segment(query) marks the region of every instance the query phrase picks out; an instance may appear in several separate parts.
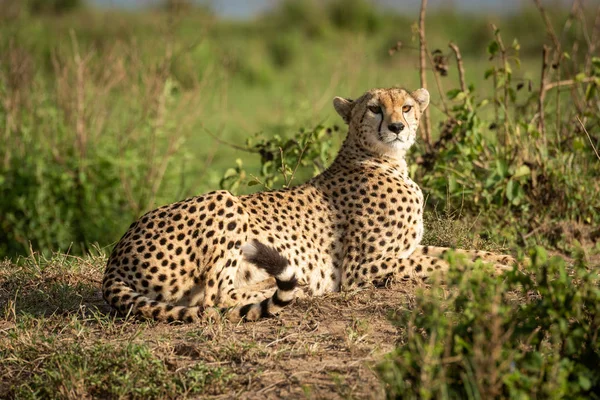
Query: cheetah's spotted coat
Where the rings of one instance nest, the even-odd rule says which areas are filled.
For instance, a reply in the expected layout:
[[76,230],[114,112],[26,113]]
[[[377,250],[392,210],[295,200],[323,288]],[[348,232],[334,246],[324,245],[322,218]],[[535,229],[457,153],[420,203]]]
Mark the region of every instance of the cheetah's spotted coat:
[[[119,311],[167,321],[180,320],[192,322],[201,318],[206,307],[234,308],[228,312],[231,318],[252,320],[275,314],[293,299],[297,290],[303,289],[306,294],[315,296],[393,277],[404,279],[428,277],[434,271],[447,269],[447,264],[438,257],[446,248],[420,246],[423,230],[422,212],[424,203],[421,189],[409,178],[404,156],[415,140],[419,119],[429,102],[429,94],[424,88],[410,93],[403,89],[373,89],[354,101],[340,98],[333,99],[335,108],[349,126],[349,133],[333,164],[323,173],[304,184],[294,188],[236,197],[226,191],[218,191],[161,207],[146,214],[132,225],[117,245],[109,259],[103,282],[103,297]],[[475,251],[462,251],[472,258],[482,258],[495,264],[497,270],[507,269],[514,260],[510,257]]]

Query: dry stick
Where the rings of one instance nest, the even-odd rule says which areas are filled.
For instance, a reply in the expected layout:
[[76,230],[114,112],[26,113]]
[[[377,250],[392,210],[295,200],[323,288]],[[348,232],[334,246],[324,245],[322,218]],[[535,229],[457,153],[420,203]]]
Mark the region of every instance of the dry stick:
[[310,143],[310,141],[307,141],[305,145],[304,145],[298,158],[298,160],[294,169],[291,174],[289,182],[285,185],[287,186],[291,183],[302,160],[302,158],[304,154]]
[[[588,33],[587,26],[585,18],[581,9],[579,14],[582,26],[583,34],[586,40],[587,45],[588,49],[586,56],[584,67],[584,71],[588,76],[592,75],[592,56],[595,55],[600,34],[600,6],[597,7],[596,14],[591,36]],[[584,100],[584,107],[582,108],[587,109],[590,105],[591,100],[590,98],[590,102]],[[583,119],[584,123],[587,119],[587,118],[584,114]]]
[[545,124],[544,107],[544,103],[546,92],[546,85],[548,65],[549,47],[546,45],[544,45],[543,50],[543,59],[541,73],[540,91],[538,99],[538,112],[539,116],[538,123],[538,129],[543,139],[544,145],[546,145]]
[[555,32],[551,22],[546,12],[541,3],[541,0],[533,0],[539,10],[542,17],[548,33],[551,38],[555,48],[555,57],[560,57],[560,49],[561,47],[560,42]]
[[[539,11],[541,15],[546,28],[546,30],[552,41],[554,46],[554,53],[552,59],[552,64],[553,68],[557,70],[557,75],[556,79],[560,81],[560,71],[559,66],[562,60],[563,55],[562,54],[560,41],[548,16],[544,8],[541,3],[541,0],[534,0],[534,2]],[[557,93],[557,125],[560,118],[560,101],[558,97],[560,93]],[[543,119],[543,115],[541,115],[541,122],[545,122]],[[575,2],[573,5],[573,9],[577,8],[576,7]],[[544,133],[544,142],[546,141],[545,132]],[[549,62],[545,61],[545,65]],[[557,127],[557,133],[558,131],[558,125]]]
[[[580,106],[576,100],[576,86],[579,84],[593,82],[597,78],[591,77],[587,77],[580,80],[568,79],[570,80],[562,80],[549,83],[544,86],[544,92],[547,92],[553,89],[557,88],[557,98],[559,98],[560,91],[562,87],[569,87],[572,92],[573,105],[575,106],[574,113],[584,113],[584,108]],[[561,143],[560,130],[557,131],[558,141],[558,146]],[[571,115],[570,117],[566,120],[571,120]],[[559,117],[557,114],[557,118]]]
[[74,55],[74,59],[76,67],[76,130],[76,142],[78,147],[79,155],[81,159],[85,158],[87,143],[87,138],[84,119],[85,113],[85,107],[84,72],[86,60],[84,61],[81,56],[79,50],[78,42],[74,31],[70,29],[70,33]]
[[[571,99],[572,103],[575,107],[575,112],[571,112],[571,116],[578,114],[582,116],[585,112],[585,104],[581,104],[580,97],[577,92],[577,85],[571,85]],[[574,41],[571,53],[571,57],[574,61],[578,59],[579,47],[579,42]],[[585,115],[583,121],[586,121]],[[567,119],[571,121],[571,118]]]
[[[427,89],[426,70],[426,54],[425,21],[427,2],[427,0],[422,0],[421,5],[419,20],[420,57],[420,80],[422,88]],[[431,129],[430,110],[428,107],[425,111],[423,122],[423,128],[421,131],[421,135],[426,145],[428,154],[431,150]]]
[[504,141],[503,145],[506,147],[510,143],[509,128],[508,101],[508,94],[509,84],[506,78],[508,68],[508,61],[507,56],[506,49],[504,45],[498,29],[495,24],[491,24],[493,30],[501,53],[501,57],[505,76],[504,85],[503,83],[504,91],[503,105],[504,107]]
[[496,67],[494,67],[493,80],[493,95],[494,99],[493,103],[494,107],[494,122],[495,126],[498,126],[499,122],[499,107],[498,105],[499,103],[497,87],[497,74]]
[[455,43],[451,42],[450,41],[449,46],[453,51],[455,55],[457,63],[457,67],[458,71],[461,90],[462,92],[466,93],[467,89],[465,81],[465,74],[462,56],[458,47]]
[[206,127],[202,124],[202,129],[211,137],[219,143],[234,149],[250,153],[259,153],[259,151],[252,148],[240,146],[226,141],[220,138]]
[[598,6],[596,13],[595,20],[590,41],[589,46],[588,52],[586,56],[585,69],[586,74],[590,76],[592,64],[592,55],[595,54],[596,48],[600,39],[600,6]]
[[579,117],[580,116],[576,116],[576,118],[584,132],[585,132],[587,136],[591,146],[595,153],[598,159],[600,160],[600,155],[595,147],[589,134],[583,123]]
[[[555,129],[557,141],[557,146],[560,148],[562,142],[561,135],[561,105],[560,90],[556,91],[555,121],[556,127]],[[569,16],[565,22],[559,42],[562,43],[565,38],[567,33],[570,29],[577,13],[579,6],[579,0],[574,0],[570,11]],[[557,69],[556,81],[559,82],[561,81],[561,69]],[[562,54],[559,56],[562,58]]]
[[570,80],[563,80],[551,82],[545,85],[545,90],[547,91],[555,88],[559,88],[565,86],[570,86],[575,85],[581,83],[587,83],[595,81],[596,77],[587,77],[580,80],[568,79]]
[[[447,115],[449,114],[449,110],[445,99],[444,92],[445,94],[440,78],[439,73],[433,68],[433,72],[436,84],[436,86],[440,95],[440,100],[441,100],[444,113]],[[431,66],[433,67],[434,64],[433,60],[429,51],[426,51]]]
[[568,18],[565,22],[559,41],[560,42],[562,43],[566,38],[566,36],[572,25],[578,12],[581,5],[579,0],[574,0],[571,7]]

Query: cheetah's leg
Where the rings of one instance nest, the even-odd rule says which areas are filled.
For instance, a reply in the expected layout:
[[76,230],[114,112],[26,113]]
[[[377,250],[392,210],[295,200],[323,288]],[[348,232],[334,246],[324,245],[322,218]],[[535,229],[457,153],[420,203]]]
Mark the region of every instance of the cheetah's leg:
[[[431,248],[424,250],[424,247],[418,249],[406,258],[401,258],[387,257],[364,264],[360,265],[360,271],[354,278],[350,279],[344,284],[344,289],[354,285],[361,286],[372,283],[380,283],[392,278],[402,280],[409,280],[413,279],[424,280],[437,273],[443,276],[449,269],[449,264],[444,260],[438,257],[422,253],[431,251]],[[496,263],[492,265],[496,274],[501,274],[513,269],[505,264]],[[434,248],[433,254],[439,252],[439,256],[445,250],[451,250],[442,248]],[[472,261],[478,259],[475,255]],[[467,255],[472,255],[472,253],[467,252]]]
[[512,270],[513,266],[517,265],[517,261],[510,255],[497,254],[485,251],[475,250],[452,249],[444,247],[430,246],[418,246],[409,258],[415,256],[425,255],[439,258],[444,256],[447,252],[451,250],[458,254],[465,256],[470,261],[474,262],[480,259],[486,263],[490,263],[493,264],[496,270]]
[[228,307],[234,307],[240,304],[243,304],[247,302],[259,302],[273,295],[275,291],[274,287],[265,288],[261,289],[260,287],[251,286],[249,287],[237,288],[226,294],[219,303],[219,306],[227,308]]

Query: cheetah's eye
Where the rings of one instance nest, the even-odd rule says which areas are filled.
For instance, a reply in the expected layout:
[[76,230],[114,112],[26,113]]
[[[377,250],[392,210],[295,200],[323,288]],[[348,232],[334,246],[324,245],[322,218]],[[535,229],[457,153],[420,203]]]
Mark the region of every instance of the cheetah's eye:
[[374,106],[368,106],[368,110],[373,113],[376,114],[382,114],[382,110],[380,106],[372,105]]
[[405,113],[409,112],[412,108],[412,106],[408,105],[406,105],[402,107],[402,111]]

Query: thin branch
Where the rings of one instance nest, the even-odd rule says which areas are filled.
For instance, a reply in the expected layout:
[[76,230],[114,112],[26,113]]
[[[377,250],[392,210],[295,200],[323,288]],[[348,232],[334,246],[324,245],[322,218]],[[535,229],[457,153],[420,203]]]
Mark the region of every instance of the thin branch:
[[232,148],[235,149],[250,153],[259,153],[259,151],[251,148],[239,146],[228,142],[221,139],[207,128],[203,125],[202,128],[205,132],[219,143]]
[[310,140],[307,140],[305,144],[302,149],[295,167],[291,174],[289,182],[285,185],[287,186],[291,183],[302,160],[302,158],[304,154],[310,143]]
[[[441,82],[439,74],[434,67],[433,72],[436,84],[436,86],[440,95],[440,99],[445,113],[448,114],[449,112],[448,106],[447,106],[444,93],[445,93]],[[432,58],[430,52],[426,51],[428,58],[429,61],[433,68],[434,64],[434,63]]]
[[467,91],[467,87],[465,81],[465,73],[462,56],[461,55],[459,47],[454,43],[450,41],[449,46],[453,51],[455,55],[456,58],[458,71],[461,90],[461,91],[466,93]]
[[596,14],[594,24],[592,32],[591,39],[589,43],[589,50],[586,55],[585,68],[586,73],[589,75],[591,74],[592,60],[592,55],[595,54],[596,48],[600,39],[600,6],[597,7]]
[[[427,50],[425,32],[425,18],[426,14],[427,0],[422,0],[421,5],[419,20],[420,57],[420,79],[422,88],[427,89],[426,70],[426,54]],[[421,135],[426,145],[427,152],[431,152],[431,130],[430,109],[426,108],[423,120],[423,128],[421,131]]]
[[505,76],[503,87],[504,91],[503,101],[504,111],[504,138],[504,146],[510,144],[509,123],[509,106],[508,102],[509,92],[508,69],[508,61],[507,52],[505,47],[501,36],[498,29],[495,24],[491,24],[497,43],[498,43],[502,61],[504,74]]
[[595,153],[598,159],[600,160],[600,155],[595,147],[589,134],[583,123],[579,117],[580,116],[576,116],[576,118],[584,132],[585,132],[587,136],[591,146]]
[[549,47],[546,45],[544,45],[543,50],[543,60],[542,64],[541,73],[540,92],[538,98],[538,112],[539,116],[538,125],[538,129],[543,139],[545,145],[546,143],[545,126],[544,103],[546,92],[546,86],[548,66],[549,52]]
[[552,24],[546,12],[541,3],[541,0],[533,0],[538,9],[541,15],[543,20],[546,27],[547,32],[549,35],[553,43],[555,52],[554,55],[553,64],[557,64],[560,60],[561,56],[561,47],[560,42],[556,34]]
[[279,146],[281,161],[281,170],[284,180],[286,187],[288,184],[288,183],[286,171],[286,167],[285,162],[283,149],[280,147]]
[[552,82],[545,85],[544,88],[545,92],[555,88],[559,88],[565,86],[570,86],[575,85],[581,83],[587,83],[595,81],[598,78],[592,77],[588,77],[578,80],[571,79]]

